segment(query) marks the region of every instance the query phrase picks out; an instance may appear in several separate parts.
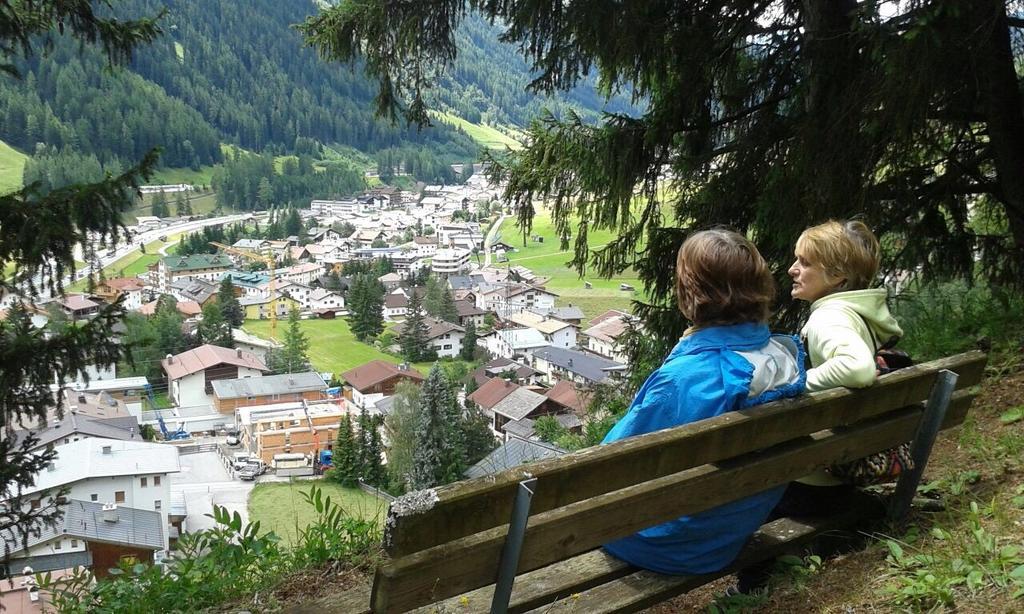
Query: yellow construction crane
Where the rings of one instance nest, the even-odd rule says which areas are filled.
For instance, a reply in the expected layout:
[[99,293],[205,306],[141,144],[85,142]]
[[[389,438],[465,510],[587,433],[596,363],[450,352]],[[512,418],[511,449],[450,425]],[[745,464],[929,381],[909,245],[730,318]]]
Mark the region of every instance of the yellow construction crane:
[[270,278],[268,287],[270,296],[270,313],[271,331],[270,335],[272,340],[276,340],[277,313],[276,306],[277,297],[276,292],[275,261],[272,255],[263,255],[254,253],[229,246],[216,242],[209,243],[227,253],[233,254],[253,260],[261,261],[266,264],[268,272]]

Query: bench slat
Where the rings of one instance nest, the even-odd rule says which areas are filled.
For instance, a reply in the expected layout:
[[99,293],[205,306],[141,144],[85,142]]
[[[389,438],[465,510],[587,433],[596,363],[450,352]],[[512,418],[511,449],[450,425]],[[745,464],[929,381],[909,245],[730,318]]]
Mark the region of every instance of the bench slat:
[[[712,465],[705,465],[605,494],[531,517],[520,559],[520,571],[530,571],[592,549],[606,542],[678,516],[702,511],[733,500],[737,493],[750,493],[803,476],[822,464],[852,460],[871,452],[895,445],[913,436],[922,411],[920,405],[895,412],[882,418],[837,431],[822,431],[802,441],[789,442],[770,450]],[[378,569],[373,590],[373,609],[377,612],[400,612],[492,583],[505,536],[505,527],[498,527],[384,564]]]
[[825,532],[846,528],[863,521],[867,509],[850,509],[832,517],[782,518],[765,524],[752,537],[733,563],[723,570],[709,574],[672,576],[634,569],[633,573],[584,591],[580,591],[533,612],[558,614],[565,613],[635,612],[672,598],[755,563],[798,551],[800,547]]
[[981,381],[987,356],[978,350],[922,364],[882,376],[877,384],[865,390],[833,389],[793,400],[782,401],[743,411],[731,412],[712,419],[580,451],[569,456],[531,464],[480,479],[457,483],[431,491],[426,503],[414,506],[402,501],[389,509],[384,546],[389,555],[396,558],[508,523],[518,482],[529,477],[539,478],[531,504],[532,515],[650,479],[760,449],[839,424],[849,424],[925,400],[939,370],[949,369],[959,374],[958,389],[973,386]]

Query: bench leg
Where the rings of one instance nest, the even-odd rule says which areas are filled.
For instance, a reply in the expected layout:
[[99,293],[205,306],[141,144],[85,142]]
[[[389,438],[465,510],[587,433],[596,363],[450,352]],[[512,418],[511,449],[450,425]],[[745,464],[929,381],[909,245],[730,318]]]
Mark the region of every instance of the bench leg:
[[902,520],[908,513],[914,496],[923,474],[935,440],[944,418],[958,378],[956,373],[944,369],[939,374],[935,384],[932,389],[923,415],[916,434],[911,444],[911,455],[914,461],[914,468],[900,476],[895,492],[890,502],[889,514],[890,520],[897,521]]
[[537,479],[533,478],[520,482],[514,504],[509,528],[502,552],[495,589],[490,610],[491,614],[506,614],[518,566],[533,494]]

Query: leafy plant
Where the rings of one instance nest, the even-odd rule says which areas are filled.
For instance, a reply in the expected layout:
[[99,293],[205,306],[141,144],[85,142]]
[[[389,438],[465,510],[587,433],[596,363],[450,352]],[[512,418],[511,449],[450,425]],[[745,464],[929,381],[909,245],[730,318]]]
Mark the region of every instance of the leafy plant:
[[886,560],[893,571],[894,582],[887,589],[897,604],[917,611],[942,606],[954,606],[958,592],[965,591],[974,594],[992,586],[1011,591],[1014,599],[1024,596],[1024,551],[1018,544],[1007,544],[982,526],[983,511],[976,502],[971,502],[966,515],[966,531],[951,531],[938,526],[931,529],[931,538],[942,543],[942,547],[929,549],[928,554],[904,541],[889,539],[883,540],[888,552]]
[[304,500],[316,509],[317,515],[316,522],[299,531],[299,539],[292,553],[295,565],[299,567],[316,566],[329,562],[361,565],[372,559],[381,538],[378,523],[355,517],[349,514],[329,496],[324,497],[321,487],[313,486],[310,491],[301,493]]

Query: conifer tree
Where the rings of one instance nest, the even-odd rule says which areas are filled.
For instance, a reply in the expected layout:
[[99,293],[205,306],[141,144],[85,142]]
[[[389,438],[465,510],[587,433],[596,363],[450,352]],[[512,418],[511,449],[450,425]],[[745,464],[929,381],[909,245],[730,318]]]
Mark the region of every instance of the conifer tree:
[[242,325],[244,321],[244,312],[235,294],[234,287],[230,276],[226,276],[220,283],[217,296],[217,303],[223,316],[224,320],[228,322],[231,327],[238,327]]
[[[610,277],[634,266],[652,302],[634,304],[634,309],[663,341],[677,339],[686,325],[673,302],[672,257],[690,232],[716,224],[728,224],[752,237],[783,283],[796,238],[805,227],[828,219],[860,216],[881,235],[889,270],[922,271],[924,279],[954,275],[973,280],[979,270],[991,280],[1020,287],[1024,280],[1024,90],[1021,86],[1018,2],[929,0],[905,3],[810,0],[790,3],[659,0],[616,4],[614,19],[594,18],[608,11],[604,0],[511,0],[503,2],[427,0],[390,6],[388,11],[354,11],[349,4],[327,7],[300,28],[325,57],[361,64],[378,82],[377,114],[429,124],[428,91],[438,80],[422,76],[457,64],[456,30],[470,11],[503,25],[503,40],[516,45],[536,75],[528,89],[545,95],[573,89],[589,72],[601,75],[605,91],[629,90],[642,113],[610,113],[596,126],[573,114],[543,115],[530,124],[524,149],[489,161],[492,178],[508,182],[502,200],[517,212],[524,237],[530,232],[535,202],[550,202],[556,237],[574,236],[574,268]],[[590,249],[586,233],[610,230],[616,237],[598,250]],[[800,309],[784,292],[783,319],[793,324]],[[971,221],[981,209],[1001,222],[985,229]]]
[[441,287],[441,301],[440,301],[438,318],[451,323],[458,324],[459,318],[452,291],[446,287]]
[[442,307],[444,290],[438,277],[434,275],[431,275],[427,278],[425,295],[423,301],[424,308],[427,314],[440,318]]
[[201,342],[228,348],[235,347],[230,324],[225,320],[218,304],[209,300],[202,308],[202,319],[198,327],[198,331]]
[[423,306],[419,293],[413,288],[408,304],[406,319],[402,326],[402,333],[399,338],[400,347],[403,357],[410,362],[418,362],[430,359],[433,353],[427,342],[428,327],[424,319]]
[[346,413],[341,420],[332,453],[332,477],[344,486],[349,487],[356,486],[360,473],[357,444],[350,415]]
[[384,287],[374,275],[366,273],[360,273],[355,276],[349,292],[348,303],[351,330],[357,339],[365,343],[371,341],[384,330],[383,316],[384,296]]
[[179,191],[176,196],[175,203],[175,215],[184,217],[185,216],[190,216],[193,214],[190,200],[185,196],[183,192]]
[[370,415],[365,406],[361,411],[359,419],[359,463],[362,477],[367,483],[377,486],[383,486],[385,477],[381,456],[382,446],[379,430],[380,422],[376,417]]
[[280,358],[281,363],[279,367],[287,373],[294,373],[308,370],[310,366],[308,356],[309,340],[301,328],[298,308],[293,305],[288,318],[288,325],[285,331],[284,340]]
[[[24,305],[35,300],[44,288],[56,297],[63,294],[65,277],[74,277],[76,245],[85,245],[88,260],[96,237],[106,241],[127,236],[121,216],[142,196],[138,186],[151,176],[157,162],[156,152],[150,152],[135,167],[99,180],[48,192],[31,182],[22,189],[0,195],[0,292],[13,302],[0,326],[0,433],[0,512],[0,560],[9,556],[8,544],[27,541],[46,527],[55,527],[62,514],[60,493],[54,491],[31,506],[23,492],[57,456],[55,449],[38,449],[39,439],[33,432],[17,441],[6,433],[26,423],[44,422],[55,401],[51,385],[61,386],[91,365],[114,365],[126,354],[112,330],[125,314],[120,302],[102,307],[93,318],[75,326],[46,330],[34,326]],[[108,5],[94,13],[94,3],[82,0],[64,2],[44,1],[5,3],[0,20],[0,72],[4,78],[20,79],[19,60],[31,58],[53,28],[60,23],[63,34],[81,43],[97,44],[113,64],[130,60],[134,46],[152,41],[161,31],[151,17],[120,19]],[[64,416],[60,394],[56,406],[58,418]]]
[[449,383],[440,366],[435,363],[421,388],[420,402],[415,433],[416,445],[413,455],[412,470],[408,481],[411,489],[423,489],[461,479],[462,473],[466,469],[464,436],[458,427],[459,409]]
[[386,466],[389,492],[397,493],[405,492],[411,473],[416,446],[416,433],[420,408],[421,387],[410,382],[401,382],[396,389],[391,410],[385,418],[384,427],[389,444],[388,451],[388,462]]
[[473,319],[469,319],[465,326],[465,330],[460,356],[463,360],[472,361],[475,357],[477,337],[476,326]]
[[169,217],[170,213],[166,195],[162,190],[153,195],[151,205],[152,215],[160,218]]

